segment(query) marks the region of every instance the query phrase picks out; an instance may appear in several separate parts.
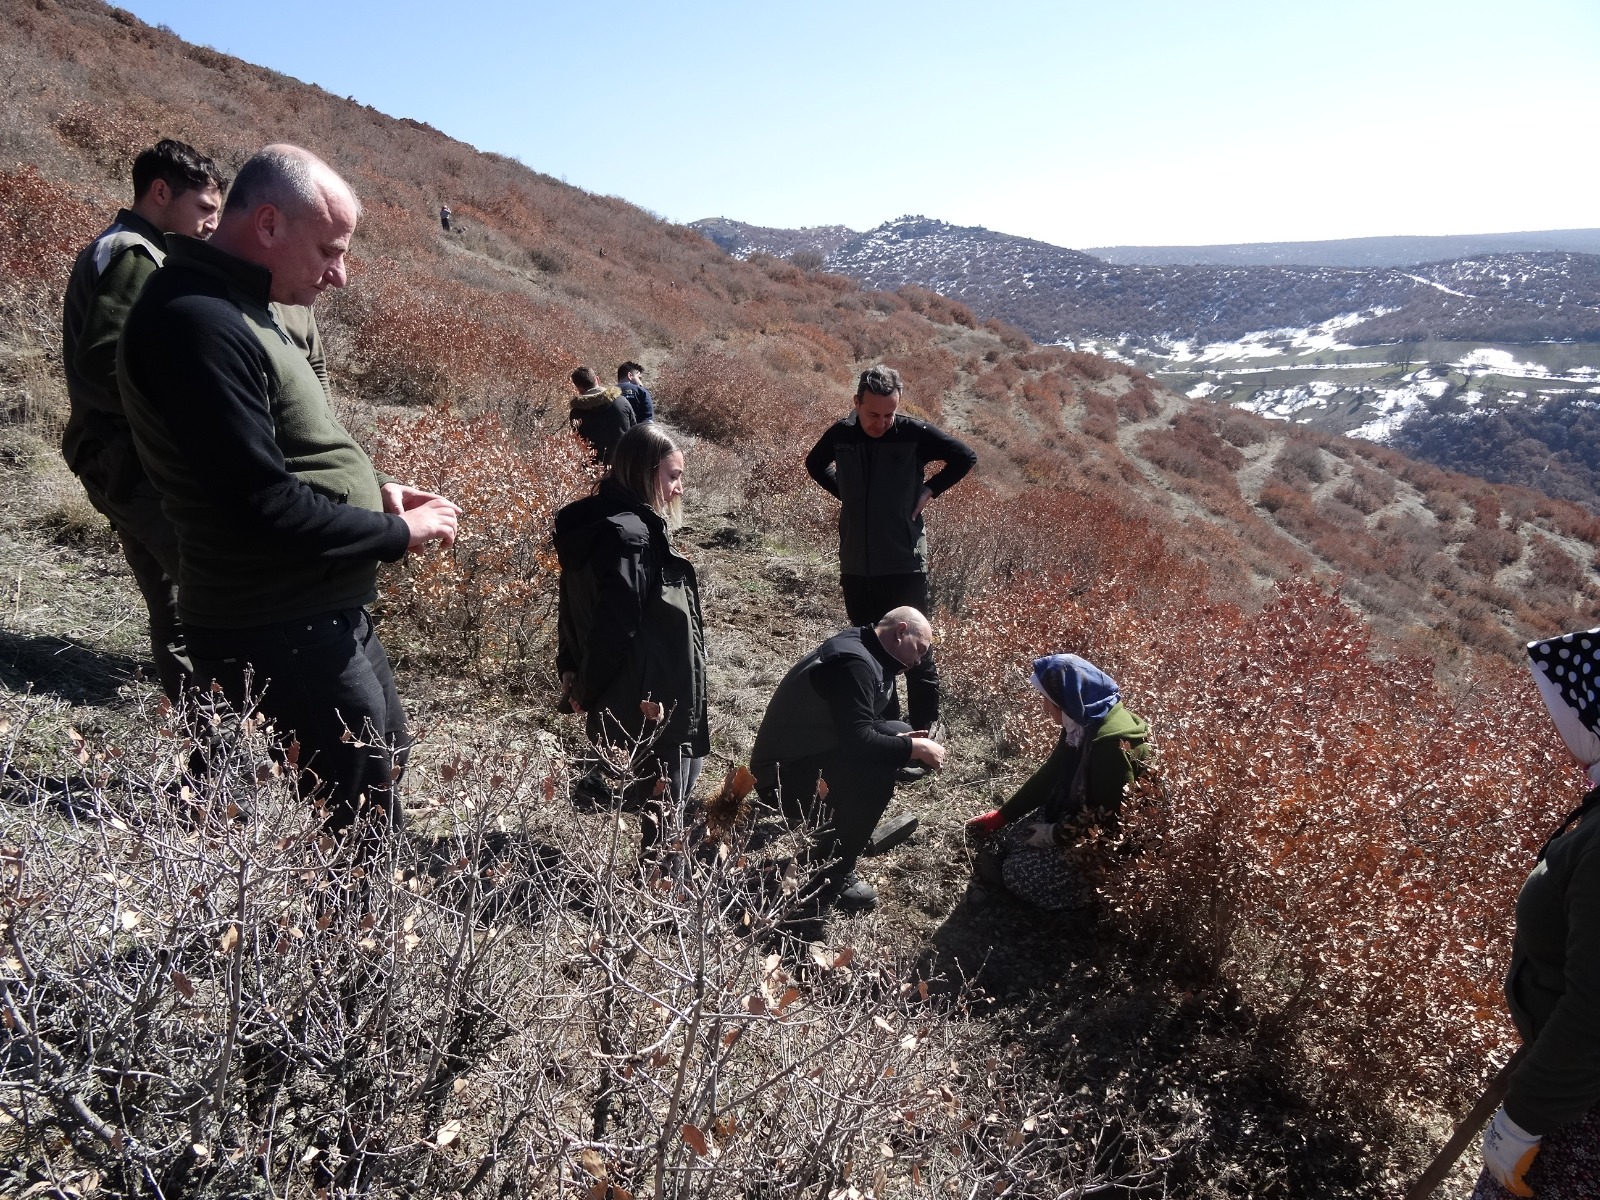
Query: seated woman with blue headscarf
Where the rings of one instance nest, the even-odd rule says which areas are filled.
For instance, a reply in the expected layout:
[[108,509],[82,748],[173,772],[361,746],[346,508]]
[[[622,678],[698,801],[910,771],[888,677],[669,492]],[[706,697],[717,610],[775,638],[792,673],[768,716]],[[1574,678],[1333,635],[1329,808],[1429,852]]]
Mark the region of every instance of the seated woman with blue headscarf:
[[1148,723],[1121,703],[1120,691],[1114,679],[1078,655],[1056,654],[1035,659],[1029,681],[1040,694],[1047,717],[1062,730],[1048,760],[1000,808],[969,820],[966,826],[978,836],[996,835],[985,848],[985,858],[999,860],[999,878],[1014,895],[1049,911],[1071,907],[1081,894],[1081,878],[1067,853],[1086,824],[1113,824],[1118,816],[1125,787],[1143,772],[1150,751]]

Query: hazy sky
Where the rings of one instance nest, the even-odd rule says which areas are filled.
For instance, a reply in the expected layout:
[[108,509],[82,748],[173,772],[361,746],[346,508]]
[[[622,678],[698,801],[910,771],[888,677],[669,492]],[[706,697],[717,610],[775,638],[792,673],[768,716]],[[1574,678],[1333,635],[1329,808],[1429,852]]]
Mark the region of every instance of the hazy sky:
[[266,7],[213,0],[117,0],[148,22],[504,154],[592,191],[619,195],[677,222],[718,215],[776,227],[843,223],[859,230],[913,212],[1069,245],[1205,243],[1600,226],[1600,4],[1593,0],[1262,0],[967,1],[819,0],[784,4],[602,0],[466,2],[395,0],[278,0]]

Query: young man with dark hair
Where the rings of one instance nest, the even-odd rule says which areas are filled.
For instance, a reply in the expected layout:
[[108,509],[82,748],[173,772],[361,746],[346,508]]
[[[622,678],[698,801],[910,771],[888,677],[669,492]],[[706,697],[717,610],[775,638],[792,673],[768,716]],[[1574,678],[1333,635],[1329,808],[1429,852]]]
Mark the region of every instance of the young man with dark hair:
[[[897,414],[904,383],[898,371],[880,364],[860,374],[853,413],[827,429],[804,460],[809,475],[842,503],[839,517],[841,582],[847,614],[853,625],[869,625],[900,605],[927,612],[930,606],[926,536],[921,515],[929,502],[961,480],[977,462],[969,447],[929,423]],[[931,652],[905,671],[910,723],[918,730],[933,731],[939,716],[938,670]],[[924,482],[924,468],[931,462],[943,462],[943,468]],[[912,767],[904,777],[917,778],[922,773]]]
[[574,429],[589,445],[603,464],[609,465],[613,453],[623,434],[636,423],[634,410],[617,387],[602,387],[592,369],[582,366],[573,371],[570,377],[577,394],[570,401],[569,416]]
[[643,367],[636,362],[628,361],[620,365],[617,370],[618,388],[633,410],[636,425],[653,420],[654,412],[653,400],[650,393],[642,384]]
[[113,223],[76,257],[63,303],[63,360],[71,409],[61,447],[67,464],[80,479],[91,502],[111,522],[149,612],[153,656],[162,688],[174,703],[181,697],[185,670],[183,636],[176,605],[177,539],[135,451],[116,376],[117,347],[128,312],[148,279],[166,259],[166,235],[205,239],[216,229],[226,182],[215,163],[184,143],[167,138],[138,155],[132,167],[133,207],[119,211]]

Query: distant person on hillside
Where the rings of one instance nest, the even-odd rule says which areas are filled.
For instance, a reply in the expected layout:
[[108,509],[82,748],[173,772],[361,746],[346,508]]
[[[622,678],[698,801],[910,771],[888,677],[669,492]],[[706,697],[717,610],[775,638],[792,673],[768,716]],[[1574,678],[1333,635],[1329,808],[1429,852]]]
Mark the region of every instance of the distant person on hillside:
[[181,699],[188,663],[177,605],[178,539],[138,458],[116,377],[116,350],[129,310],[147,281],[166,258],[165,234],[205,239],[217,228],[226,181],[214,162],[183,142],[167,139],[137,155],[132,167],[133,207],[120,210],[112,224],[78,254],[70,276],[63,304],[63,359],[71,410],[61,447],[68,466],[79,477],[92,504],[110,520],[148,610],[153,658],[162,689],[174,704]]
[[618,388],[633,410],[636,424],[653,420],[654,412],[653,400],[649,391],[643,386],[642,379],[643,367],[636,362],[628,361],[620,365],[617,370]]
[[993,873],[1016,896],[1048,911],[1070,907],[1082,893],[1082,880],[1067,854],[1086,823],[1111,824],[1119,818],[1124,788],[1145,770],[1150,751],[1148,723],[1121,703],[1117,681],[1077,655],[1055,654],[1035,659],[1028,681],[1041,696],[1045,715],[1061,731],[1051,755],[1003,806],[966,822],[971,833],[989,840],[980,859],[980,871]]
[[[892,841],[887,830],[874,841],[875,831],[892,798],[897,773],[911,763],[938,770],[946,750],[923,731],[887,717],[897,676],[925,659],[933,646],[933,631],[927,618],[915,608],[897,607],[874,622],[845,630],[824,642],[789,669],[767,706],[752,749],[750,766],[764,799],[794,818],[818,814],[827,818],[809,857],[816,870],[800,889],[800,905],[818,913],[835,904],[850,911],[874,907],[876,891],[855,872],[861,854],[888,848]],[[916,827],[913,819],[896,826],[894,838],[903,837]]]
[[443,232],[448,233],[452,231],[452,214],[451,209],[447,206],[441,206],[439,212],[439,218]]
[[603,464],[609,465],[615,448],[621,438],[635,423],[634,410],[618,388],[600,386],[595,374],[589,367],[578,367],[570,377],[577,394],[570,401],[569,417],[575,430],[588,444]]
[[[1483,1168],[1473,1200],[1504,1200],[1508,1195],[1553,1200],[1590,1200],[1600,1194],[1600,787],[1594,787],[1546,842],[1517,899],[1512,957],[1505,983],[1506,1001],[1526,1050],[1511,1073],[1508,1091],[1482,1138]],[[1564,741],[1594,784],[1600,784],[1600,703],[1595,702],[1594,679],[1600,672],[1600,628],[1528,644],[1536,684]]]
[[390,667],[364,606],[375,598],[376,566],[434,542],[452,543],[459,511],[446,499],[382,477],[333,414],[326,389],[303,348],[288,336],[273,305],[310,306],[325,289],[346,284],[345,260],[361,209],[349,186],[321,160],[296,146],[272,145],[255,154],[240,171],[211,242],[171,239],[166,263],[148,283],[128,315],[118,359],[118,379],[139,455],[177,532],[181,554],[178,601],[197,681],[215,681],[235,708],[255,698],[285,744],[297,743],[301,791],[327,801],[330,828],[350,826],[363,802],[388,815],[410,740]]
[[[628,429],[617,444],[608,473],[591,496],[564,507],[555,517],[554,542],[560,564],[557,668],[567,708],[586,715],[586,731],[593,744],[628,747],[637,756],[631,768],[644,788],[664,779],[670,801],[685,803],[709,752],[706,655],[697,579],[693,565],[673,548],[671,534],[681,520],[684,454],[658,425],[649,423]],[[655,844],[656,818],[648,808],[643,830],[647,846]]]
[[[861,373],[852,414],[829,427],[805,458],[806,470],[817,483],[841,501],[839,518],[841,583],[848,619],[856,625],[869,625],[891,609],[905,605],[926,613],[930,607],[926,538],[922,514],[928,503],[961,480],[976,464],[976,455],[966,445],[926,422],[897,414],[904,384],[898,371],[879,365]],[[916,728],[933,731],[940,715],[937,665],[931,653],[905,674],[910,724]],[[943,468],[924,482],[924,469],[930,462],[943,462]],[[906,778],[920,777],[920,769],[907,770]],[[899,716],[897,696],[889,712]]]

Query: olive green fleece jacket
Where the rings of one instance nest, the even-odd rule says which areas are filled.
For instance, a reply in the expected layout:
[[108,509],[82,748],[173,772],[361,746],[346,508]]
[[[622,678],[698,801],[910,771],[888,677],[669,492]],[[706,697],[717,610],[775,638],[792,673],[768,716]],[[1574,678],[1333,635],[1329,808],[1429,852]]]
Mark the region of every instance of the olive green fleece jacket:
[[167,263],[150,278],[127,317],[119,355],[119,386],[142,461],[178,534],[180,550],[179,613],[187,625],[223,629],[245,628],[364,605],[376,597],[376,564],[404,556],[410,533],[400,516],[382,512],[382,477],[333,414],[324,384],[310,360],[310,347],[290,334],[270,301],[270,273],[201,241],[169,237]]
[[1516,926],[1512,959],[1506,982],[1507,1004],[1530,1051],[1513,1073],[1505,1103],[1508,1116],[1529,1133],[1543,1135],[1579,1119],[1600,1101],[1600,810],[1594,810],[1574,828],[1554,839],[1522,888],[1516,907]]
[[[118,346],[127,316],[146,283],[166,259],[166,235],[134,211],[123,208],[110,226],[77,255],[63,300],[63,362],[71,408],[62,443],[63,456],[70,469],[112,500],[124,498],[144,476],[124,409],[116,373]],[[325,387],[329,385],[320,331],[311,308],[272,304],[284,330],[304,354]]]
[[[1091,744],[1084,799],[1085,807],[1117,814],[1120,810],[1124,787],[1135,778],[1135,763],[1142,763],[1148,755],[1149,723],[1119,702],[1114,706],[1098,728]],[[1011,824],[1045,806],[1071,783],[1070,773],[1077,771],[1080,749],[1061,737],[1049,757],[999,810],[1006,824]]]

